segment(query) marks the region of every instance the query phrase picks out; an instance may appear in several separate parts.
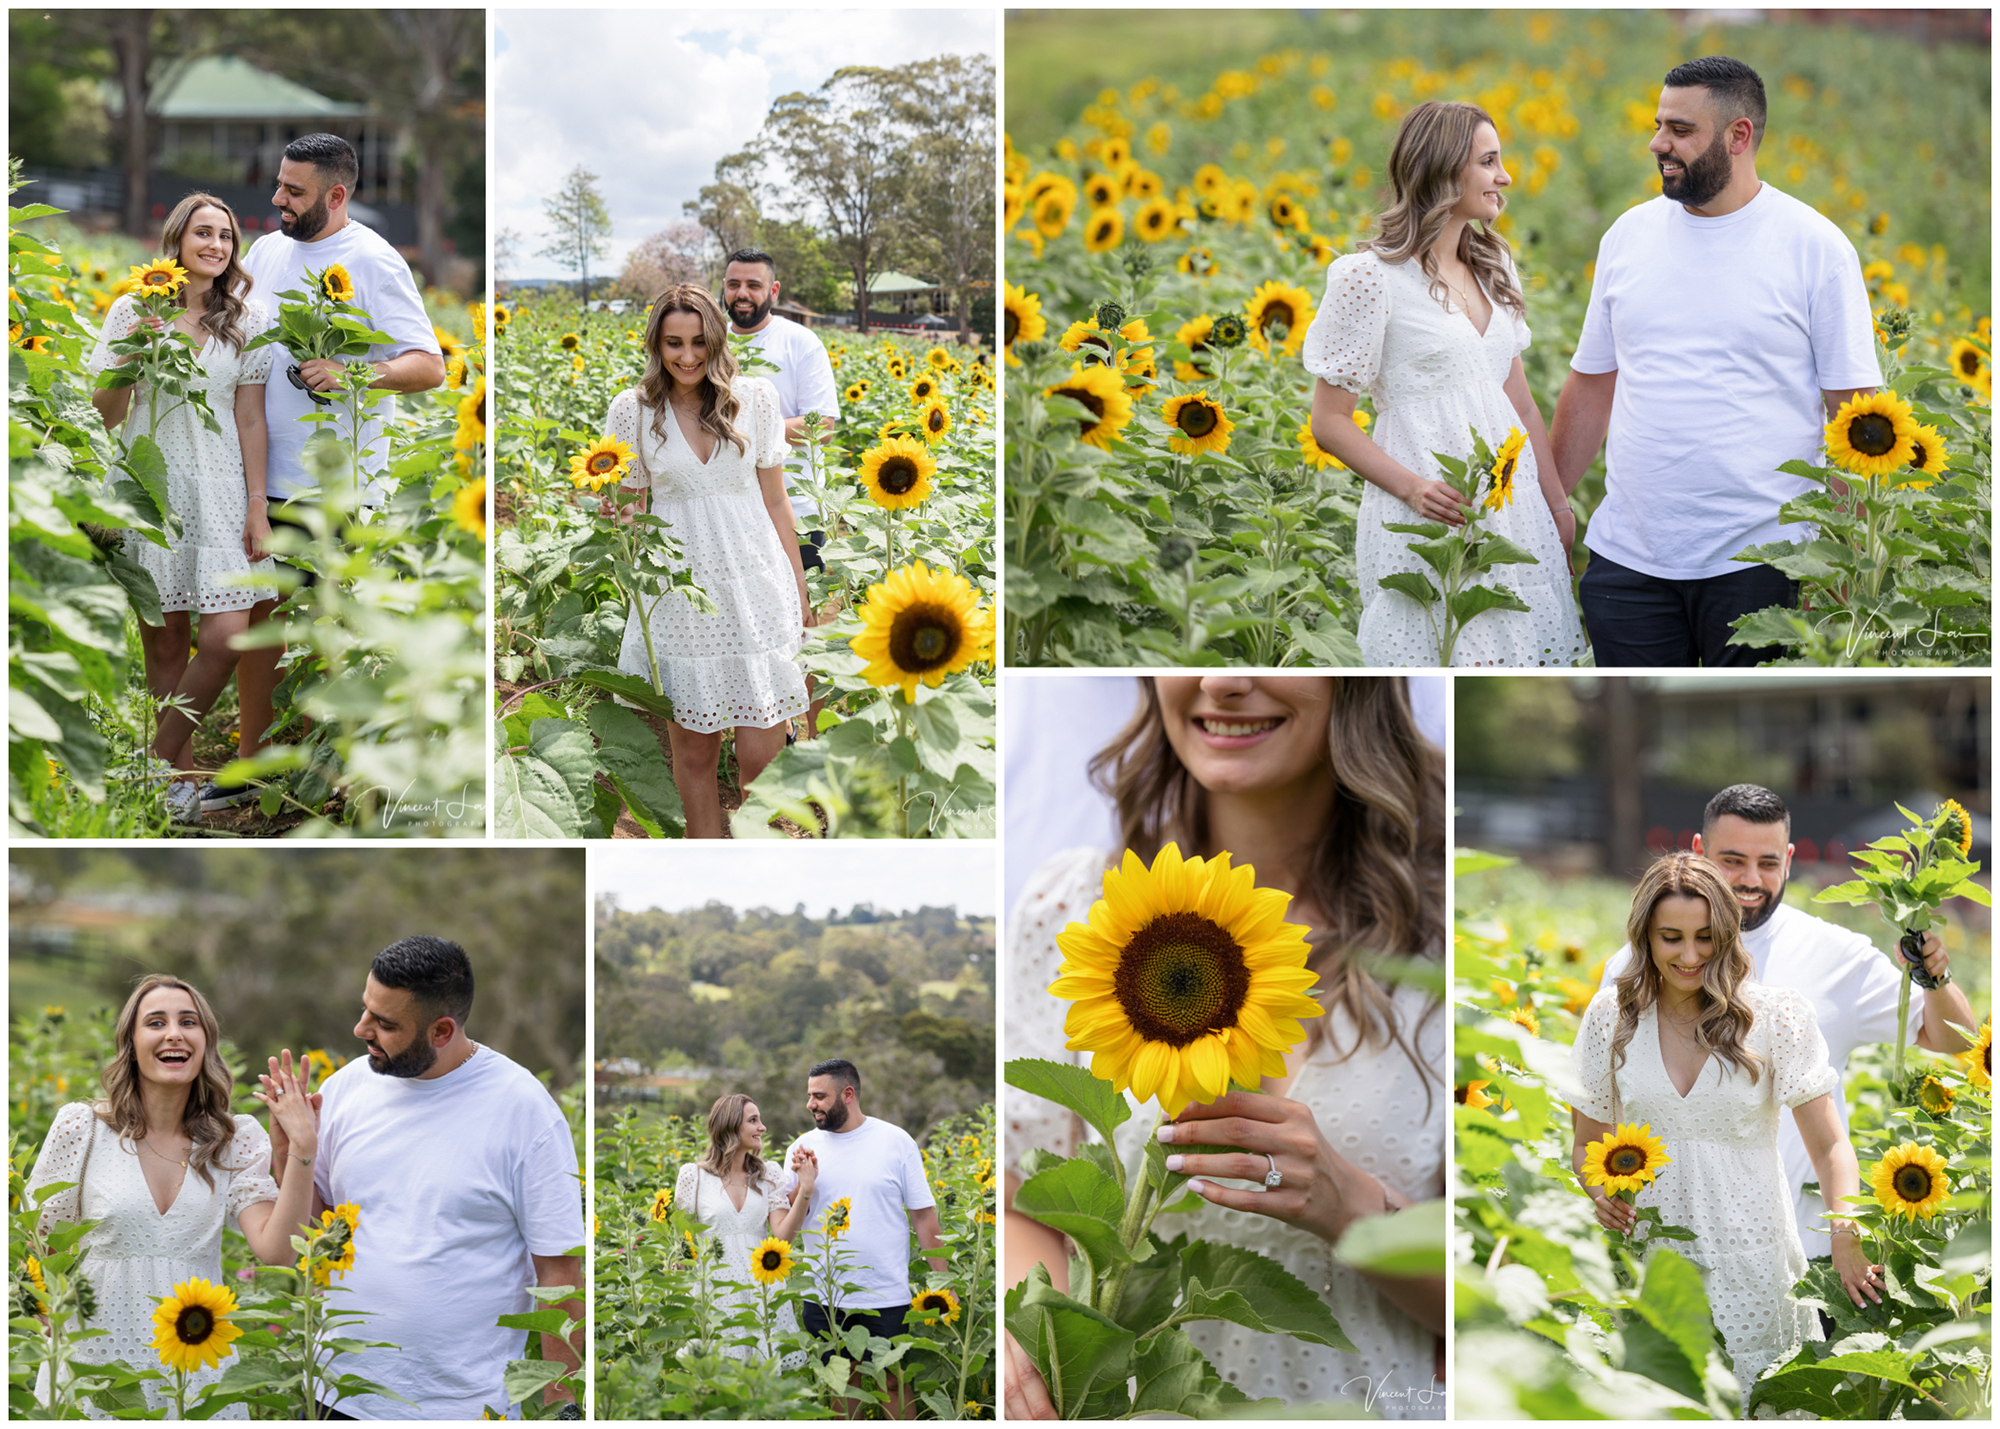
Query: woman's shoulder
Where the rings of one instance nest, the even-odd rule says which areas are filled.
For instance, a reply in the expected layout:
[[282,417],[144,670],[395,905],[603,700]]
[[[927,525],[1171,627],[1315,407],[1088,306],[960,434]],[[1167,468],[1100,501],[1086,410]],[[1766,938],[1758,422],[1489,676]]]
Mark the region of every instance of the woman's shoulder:
[[731,385],[734,394],[743,405],[761,402],[768,402],[775,407],[779,400],[775,385],[765,376],[739,373],[733,378]]
[[88,1101],[72,1101],[59,1108],[51,1123],[51,1131],[86,1129],[98,1119],[96,1103]]
[[245,326],[253,333],[260,331],[270,324],[269,307],[261,297],[247,296],[243,300],[245,316]]
[[1795,988],[1750,980],[1741,984],[1740,992],[1759,1019],[1769,1018],[1790,1019],[1813,1019],[1815,1015],[1812,1001],[1806,994]]
[[1404,265],[1391,264],[1372,249],[1362,249],[1336,258],[1328,266],[1329,278],[1337,275],[1381,278],[1386,273]]
[[1107,851],[1096,847],[1078,847],[1062,851],[1047,859],[1031,873],[1017,902],[1017,909],[1030,910],[1032,904],[1074,893],[1088,891],[1093,896],[1109,866]]

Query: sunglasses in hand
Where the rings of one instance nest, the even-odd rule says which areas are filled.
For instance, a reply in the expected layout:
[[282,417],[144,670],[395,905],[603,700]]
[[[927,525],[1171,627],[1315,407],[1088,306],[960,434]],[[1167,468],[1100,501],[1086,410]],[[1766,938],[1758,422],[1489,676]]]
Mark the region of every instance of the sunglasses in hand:
[[306,393],[317,406],[332,406],[332,400],[319,392],[312,389],[303,378],[300,366],[292,363],[287,370],[288,381],[296,388]]

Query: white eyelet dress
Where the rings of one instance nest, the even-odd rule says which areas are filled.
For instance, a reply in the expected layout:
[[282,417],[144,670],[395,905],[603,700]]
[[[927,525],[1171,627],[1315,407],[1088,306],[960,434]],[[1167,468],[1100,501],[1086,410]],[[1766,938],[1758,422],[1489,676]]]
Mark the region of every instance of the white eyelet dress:
[[[110,1332],[79,1346],[81,1358],[95,1364],[121,1359],[136,1369],[162,1368],[153,1348],[155,1299],[173,1294],[174,1286],[196,1276],[221,1285],[221,1237],[226,1219],[233,1224],[248,1205],[278,1199],[279,1189],[269,1175],[270,1145],[264,1129],[249,1115],[235,1116],[235,1134],[210,1170],[213,1187],[191,1168],[167,1213],[161,1214],[147,1185],[136,1143],[125,1142],[84,1103],[70,1103],[59,1110],[28,1181],[29,1192],[44,1184],[81,1181],[81,1197],[74,1186],[49,1198],[39,1221],[44,1233],[58,1222],[100,1221],[81,1243],[89,1251],[81,1269],[95,1288],[98,1310],[88,1327]],[[234,1361],[226,1358],[217,1368],[200,1370],[190,1377],[190,1396],[217,1380]],[[157,1409],[168,1403],[160,1382],[145,1385],[148,1404]],[[218,1412],[216,1419],[248,1419],[245,1406],[235,1405]],[[47,1402],[47,1368],[37,1394]],[[240,1292],[248,1287],[232,1282],[225,1288]],[[92,1418],[110,1417],[89,1407]]]
[[[766,1179],[760,1184],[748,1186],[741,1210],[732,1204],[721,1178],[693,1163],[684,1163],[677,1174],[674,1204],[702,1223],[723,1246],[723,1268],[718,1274],[713,1310],[718,1321],[759,1305],[759,1290],[751,1269],[753,1250],[772,1234],[771,1221],[789,1211],[791,1193],[799,1179],[788,1170],[780,1173],[773,1163],[766,1163]],[[781,1334],[797,1333],[797,1323],[791,1304],[778,1306],[773,1314],[773,1330]],[[723,1346],[725,1354],[740,1360],[752,1357],[753,1345],[741,1343]],[[795,1369],[806,1363],[803,1352],[785,1354],[780,1368]],[[770,1358],[770,1344],[754,1347],[757,1358]],[[739,1334],[743,1331],[724,1331],[725,1335]]]
[[[806,711],[809,703],[803,674],[795,659],[802,640],[802,613],[792,564],[762,499],[757,470],[784,464],[787,448],[776,390],[762,378],[738,377],[733,389],[741,405],[734,424],[745,445],[721,440],[705,465],[698,459],[670,411],[655,434],[652,411],[641,406],[637,389],[622,391],[611,405],[604,429],[630,446],[641,458],[623,484],[634,489],[651,484],[651,512],[667,521],[697,582],[718,607],[715,615],[700,614],[678,590],[659,601],[649,626],[664,691],[673,702],[675,722],[692,732],[711,733],[734,727],[770,728]],[[651,671],[637,610],[630,612],[619,661],[620,670],[650,680]]]
[[[1797,1107],[1833,1091],[1839,1083],[1810,1000],[1796,990],[1747,982],[1741,989],[1755,1016],[1744,1044],[1762,1060],[1757,1082],[1712,1054],[1685,1098],[1674,1088],[1661,1055],[1657,1006],[1642,1013],[1616,1074],[1623,1122],[1649,1125],[1672,1159],[1656,1180],[1638,1191],[1637,1206],[1658,1208],[1665,1222],[1692,1230],[1696,1240],[1671,1244],[1700,1267],[1714,1322],[1721,1331],[1746,1403],[1752,1386],[1768,1366],[1793,1355],[1802,1341],[1823,1339],[1816,1312],[1790,1295],[1807,1266],[1777,1141],[1781,1109]],[[1577,1105],[1584,1114],[1607,1124],[1612,1117],[1611,1041],[1618,1019],[1615,987],[1608,985],[1595,994],[1582,1019],[1571,1056],[1585,1095]]]
[[[1293,1404],[1340,1403],[1390,1419],[1445,1419],[1445,1388],[1434,1381],[1438,1338],[1381,1295],[1359,1271],[1330,1265],[1327,1242],[1275,1219],[1207,1204],[1187,1216],[1161,1217],[1154,1229],[1163,1240],[1179,1235],[1248,1247],[1272,1259],[1321,1296],[1358,1353],[1350,1353],[1217,1320],[1187,1324],[1189,1337],[1224,1378],[1252,1398],[1278,1398]],[[1329,1014],[1329,1040],[1320,1044],[1282,1095],[1307,1106],[1333,1151],[1413,1202],[1444,1195],[1445,1128],[1452,1097],[1444,1082],[1446,1017],[1417,990],[1404,986],[1394,997],[1399,1029],[1433,1075],[1428,1082],[1399,1047],[1361,1047],[1341,1061],[1332,1049],[1355,1046],[1353,1027],[1340,1013]],[[1009,920],[1006,1043],[1010,1056],[1044,1058],[1089,1067],[1089,1053],[1067,1051],[1063,1023],[1070,1004],[1046,992],[1063,958],[1055,939],[1071,921],[1087,922],[1091,904],[1102,895],[1105,852],[1080,848],[1057,855],[1032,874]],[[1006,1158],[1012,1170],[1030,1146],[1072,1157],[1084,1132],[1078,1119],[1052,1102],[1008,1087]],[[1136,1167],[1153,1126],[1152,1112],[1140,1110],[1117,1131],[1117,1151],[1128,1167]]]
[[[247,354],[211,335],[200,348],[201,388],[221,431],[211,432],[190,405],[165,408],[156,438],[166,464],[168,502],[184,524],[180,538],[164,549],[137,535],[126,535],[124,551],[153,577],[164,610],[209,613],[247,609],[278,594],[276,587],[237,583],[240,578],[269,578],[276,573],[272,558],[251,562],[242,548],[247,504],[243,454],[233,415],[237,387],[266,383],[276,349],[268,346]],[[110,342],[129,336],[139,327],[140,309],[129,294],[113,302],[87,367],[98,374],[114,364]],[[132,442],[151,429],[151,393],[145,384],[134,386],[128,414],[113,438]],[[270,325],[263,302],[246,298],[242,340],[246,343]]]
[[[1387,455],[1427,479],[1444,477],[1433,452],[1470,460],[1473,427],[1496,453],[1520,417],[1502,388],[1515,357],[1531,343],[1525,320],[1495,302],[1483,336],[1460,309],[1446,309],[1430,292],[1419,262],[1389,264],[1369,251],[1337,258],[1329,267],[1326,294],[1306,337],[1302,357],[1308,372],[1358,396],[1373,397],[1376,421],[1368,434]],[[1523,447],[1510,504],[1485,515],[1484,526],[1527,550],[1540,564],[1506,564],[1484,574],[1479,583],[1511,588],[1530,608],[1528,612],[1493,610],[1476,616],[1457,638],[1454,666],[1569,667],[1587,652],[1560,537],[1541,489],[1533,445]],[[1415,599],[1379,585],[1382,576],[1416,571],[1437,585],[1437,575],[1407,548],[1414,537],[1385,530],[1384,523],[1422,522],[1421,513],[1372,483],[1365,483],[1356,536],[1356,581],[1364,605],[1356,633],[1366,665],[1387,669],[1437,665],[1440,652],[1427,615]]]

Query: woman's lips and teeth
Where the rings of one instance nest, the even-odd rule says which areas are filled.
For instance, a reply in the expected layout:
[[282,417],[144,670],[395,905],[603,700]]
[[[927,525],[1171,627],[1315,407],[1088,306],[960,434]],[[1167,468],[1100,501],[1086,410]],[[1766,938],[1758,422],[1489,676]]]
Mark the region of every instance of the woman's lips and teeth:
[[1222,748],[1241,748],[1253,745],[1273,732],[1284,722],[1282,717],[1249,718],[1214,715],[1198,715],[1192,717],[1192,721],[1210,745]]

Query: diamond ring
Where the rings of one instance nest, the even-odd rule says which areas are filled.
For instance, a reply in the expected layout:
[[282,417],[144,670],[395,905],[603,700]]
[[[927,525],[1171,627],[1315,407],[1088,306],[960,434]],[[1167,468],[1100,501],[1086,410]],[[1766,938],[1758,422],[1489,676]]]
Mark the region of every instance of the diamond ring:
[[1274,1157],[1267,1153],[1267,1160],[1270,1168],[1264,1180],[1264,1187],[1267,1191],[1281,1186],[1283,1177],[1276,1167]]

